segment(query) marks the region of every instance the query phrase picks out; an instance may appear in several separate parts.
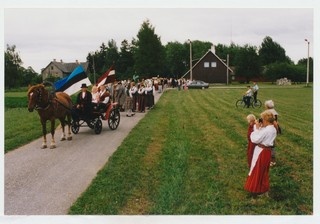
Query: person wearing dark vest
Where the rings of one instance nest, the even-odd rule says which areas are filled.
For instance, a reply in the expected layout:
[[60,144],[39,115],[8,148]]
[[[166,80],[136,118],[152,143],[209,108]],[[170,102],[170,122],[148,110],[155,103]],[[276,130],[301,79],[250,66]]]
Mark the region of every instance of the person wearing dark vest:
[[98,88],[100,88],[100,95],[99,99],[98,108],[100,112],[105,112],[107,109],[107,107],[110,102],[110,94],[108,90],[107,90],[105,85],[102,85]]
[[92,95],[90,91],[88,91],[88,88],[86,84],[84,82],[81,86],[81,91],[77,96],[75,108],[73,114],[72,112],[72,116],[75,121],[79,121],[81,116],[84,120],[88,120],[90,118],[92,107]]
[[132,104],[133,104],[132,108],[132,112],[135,112],[137,110],[137,106],[139,95],[137,86],[136,86],[134,81],[133,83],[132,81],[130,90],[132,97]]
[[138,104],[138,111],[144,113],[145,111],[146,104],[145,103],[145,87],[143,81],[140,85],[139,89],[138,90],[139,97]]
[[147,106],[149,110],[153,108],[154,104],[154,96],[155,88],[152,83],[153,82],[149,82],[147,85],[146,89],[145,87],[146,103],[146,108]]

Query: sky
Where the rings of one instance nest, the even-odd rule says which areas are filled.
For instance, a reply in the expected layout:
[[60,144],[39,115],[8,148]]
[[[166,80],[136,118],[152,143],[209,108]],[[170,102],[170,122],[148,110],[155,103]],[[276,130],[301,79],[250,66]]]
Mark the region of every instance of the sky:
[[310,42],[310,56],[313,57],[313,45],[314,29],[313,17],[314,9],[292,8],[183,8],[137,8],[131,7],[104,8],[69,8],[34,8],[4,8],[4,45],[14,45],[23,62],[22,66],[26,68],[30,66],[38,73],[54,59],[65,62],[86,61],[87,53],[97,51],[102,44],[114,39],[119,49],[124,38],[129,41],[136,37],[143,22],[148,19],[155,29],[155,33],[160,37],[163,45],[169,42],[177,41],[184,44],[188,39],[192,40],[209,41],[215,45],[224,44],[229,46],[231,42],[241,46],[247,44],[259,47],[266,36],[270,36],[273,40],[285,49],[287,55],[296,63],[303,58],[307,58],[308,50],[306,39]]
[[[7,44],[14,45],[24,63],[23,67],[31,66],[38,73],[54,59],[66,62],[84,61],[88,53],[99,49],[100,45],[114,38],[119,48],[122,40],[126,39],[130,41],[135,38],[143,22],[148,18],[155,29],[155,33],[161,38],[162,44],[173,41],[185,42],[189,39],[194,40],[209,41],[215,44],[223,44],[228,45],[232,42],[239,45],[248,44],[259,47],[266,36],[270,37],[284,48],[287,55],[296,63],[299,59],[307,57],[307,38],[310,43],[310,56],[316,58],[319,51],[318,43],[313,41],[319,39],[320,17],[320,7],[316,0],[294,0],[288,1],[274,0],[262,1],[252,0],[126,0],[1,0],[0,5],[0,38],[3,43],[1,48],[4,52]],[[3,216],[3,201],[0,200],[0,223],[13,224],[68,223],[107,223],[139,223],[143,224],[172,223],[243,223],[247,224],[254,223],[319,223],[320,217],[320,194],[315,190],[314,199],[314,215],[308,216],[212,216],[200,216],[160,217],[149,216],[137,217],[127,216],[123,217],[113,216],[51,216],[48,220],[48,216]],[[319,96],[318,78],[316,74],[313,85],[314,95]],[[318,150],[314,150],[315,161],[314,171],[320,170],[317,162],[320,157]],[[314,177],[314,189],[319,189],[320,184],[318,171]],[[314,114],[320,114],[319,104],[314,100]],[[318,117],[314,115],[314,127],[320,125]],[[319,69],[319,63],[314,63],[315,74]],[[316,137],[314,141],[315,148],[320,145]],[[4,148],[3,136],[0,140],[0,147]],[[0,124],[0,133],[4,134],[4,127]],[[0,199],[4,190],[0,183]],[[319,136],[318,129],[314,128],[314,135]],[[0,166],[4,163],[3,156],[0,156]],[[0,89],[4,89],[4,79],[2,79]],[[0,70],[4,78],[4,65]],[[0,172],[0,180],[3,180],[3,172]],[[0,98],[3,99],[3,91],[0,91]],[[3,109],[0,113],[3,123]],[[5,108],[2,100],[1,108]],[[0,61],[3,65],[3,58]]]

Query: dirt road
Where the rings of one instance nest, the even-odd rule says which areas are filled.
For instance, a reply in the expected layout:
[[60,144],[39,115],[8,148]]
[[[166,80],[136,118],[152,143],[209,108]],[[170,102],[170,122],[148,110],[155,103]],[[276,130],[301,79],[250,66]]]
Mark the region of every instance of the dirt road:
[[[81,127],[79,133],[73,136],[73,141],[60,141],[61,130],[56,130],[56,142],[57,148],[53,149],[40,149],[42,142],[42,138],[34,141],[9,153],[5,154],[4,163],[5,186],[4,193],[4,215],[62,215],[67,214],[68,209],[88,186],[101,168],[105,165],[109,158],[122,142],[131,130],[145,115],[145,113],[137,113],[132,117],[126,117],[126,113],[122,112],[119,127],[113,131],[110,130],[106,121],[103,121],[103,128],[100,135],[96,135],[93,130],[86,127]],[[155,103],[160,98],[161,94],[155,93]],[[41,131],[40,122],[39,124],[39,131]]]

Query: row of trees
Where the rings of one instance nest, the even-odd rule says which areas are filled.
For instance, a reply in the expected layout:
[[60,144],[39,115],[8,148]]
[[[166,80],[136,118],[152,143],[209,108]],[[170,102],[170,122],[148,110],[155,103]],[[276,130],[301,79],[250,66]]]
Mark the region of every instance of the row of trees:
[[[99,50],[93,53],[89,53],[87,59],[90,65],[90,73],[102,74],[112,65],[116,66],[117,77],[121,79],[132,78],[133,75],[138,75],[147,78],[159,75],[163,77],[170,77],[179,78],[190,69],[189,48],[189,43],[170,42],[163,46],[159,36],[155,33],[155,29],[147,19],[142,25],[137,35],[137,39],[133,39],[131,43],[127,40],[122,41],[119,51],[114,40],[110,40],[106,47],[103,42]],[[231,43],[229,46],[220,44],[215,46],[215,52],[220,58],[226,59],[229,54],[229,65],[235,69],[235,76],[239,79],[247,82],[253,79],[261,79],[269,81],[274,81],[280,78],[286,77],[296,82],[304,82],[307,65],[307,58],[300,59],[296,65],[286,54],[285,51],[277,42],[273,41],[271,37],[268,36],[264,38],[260,47],[247,45],[241,46]],[[192,42],[193,65],[199,59],[212,47],[212,43],[197,40]],[[313,61],[310,57],[310,81],[313,81]]]
[[24,68],[22,65],[23,63],[17,51],[16,52],[16,47],[15,45],[11,46],[7,45],[7,48],[5,52],[5,88],[8,89],[16,87],[24,86],[28,86],[31,83],[38,83],[42,82],[42,78],[31,68],[33,67]]
[[[141,78],[148,78],[156,76],[179,78],[190,69],[189,46],[189,42],[180,43],[176,41],[162,45],[160,37],[155,33],[155,29],[151,24],[149,20],[145,20],[142,24],[136,38],[133,38],[130,43],[128,40],[123,40],[119,50],[115,40],[110,40],[106,43],[102,43],[99,49],[94,52],[88,53],[87,60],[89,63],[89,78],[94,82],[101,75],[113,65],[116,68],[117,79],[127,79],[137,75]],[[263,79],[269,81],[275,81],[276,79],[286,77],[296,82],[304,82],[305,78],[307,63],[307,58],[303,58],[296,64],[287,56],[284,49],[270,37],[268,36],[263,39],[261,46],[258,47],[249,45],[240,46],[232,43],[229,46],[220,44],[215,46],[215,52],[220,58],[226,59],[229,54],[229,65],[234,68],[236,77],[241,77],[243,81],[249,81],[256,78]],[[26,69],[22,67],[22,61],[16,51],[15,46],[8,46],[5,55],[5,87],[9,88],[28,85],[28,84],[41,82],[41,77],[33,71],[31,67]],[[199,59],[212,47],[212,43],[196,40],[192,42],[193,65]],[[310,57],[310,81],[313,81],[313,61]]]

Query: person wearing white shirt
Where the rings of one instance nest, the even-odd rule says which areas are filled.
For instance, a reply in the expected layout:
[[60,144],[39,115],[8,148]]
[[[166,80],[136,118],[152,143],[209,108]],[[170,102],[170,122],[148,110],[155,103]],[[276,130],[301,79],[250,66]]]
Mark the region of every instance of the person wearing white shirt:
[[110,102],[110,94],[108,90],[106,90],[106,86],[104,85],[102,85],[98,88],[100,88],[99,99],[98,107],[100,111],[105,112],[107,108],[107,106]]
[[259,87],[255,81],[253,84],[252,90],[253,92],[254,102],[257,103],[257,96],[259,88]]
[[131,89],[130,87],[130,92],[132,96],[132,112],[135,112],[136,110],[137,105],[139,96],[138,91],[138,89],[136,85],[135,86],[135,82],[132,82]]
[[154,95],[155,89],[154,85],[151,84],[153,83],[148,83],[146,89],[145,87],[146,101],[146,107],[148,107],[148,109],[152,109],[154,105]]
[[262,123],[257,120],[254,130],[250,136],[252,143],[256,144],[253,155],[250,168],[246,182],[244,187],[246,191],[250,192],[254,196],[263,194],[267,195],[270,189],[269,178],[269,172],[271,157],[271,148],[273,145],[277,135],[276,127],[275,129],[274,124],[274,118],[273,114],[269,111],[265,111],[261,113]]
[[248,109],[250,106],[250,100],[252,96],[253,92],[252,94],[252,90],[250,86],[247,86],[247,89],[243,97],[243,101],[244,101]]
[[138,111],[141,112],[145,112],[145,106],[146,108],[145,99],[145,87],[143,81],[140,85],[140,88],[138,90],[139,98],[138,107]]

